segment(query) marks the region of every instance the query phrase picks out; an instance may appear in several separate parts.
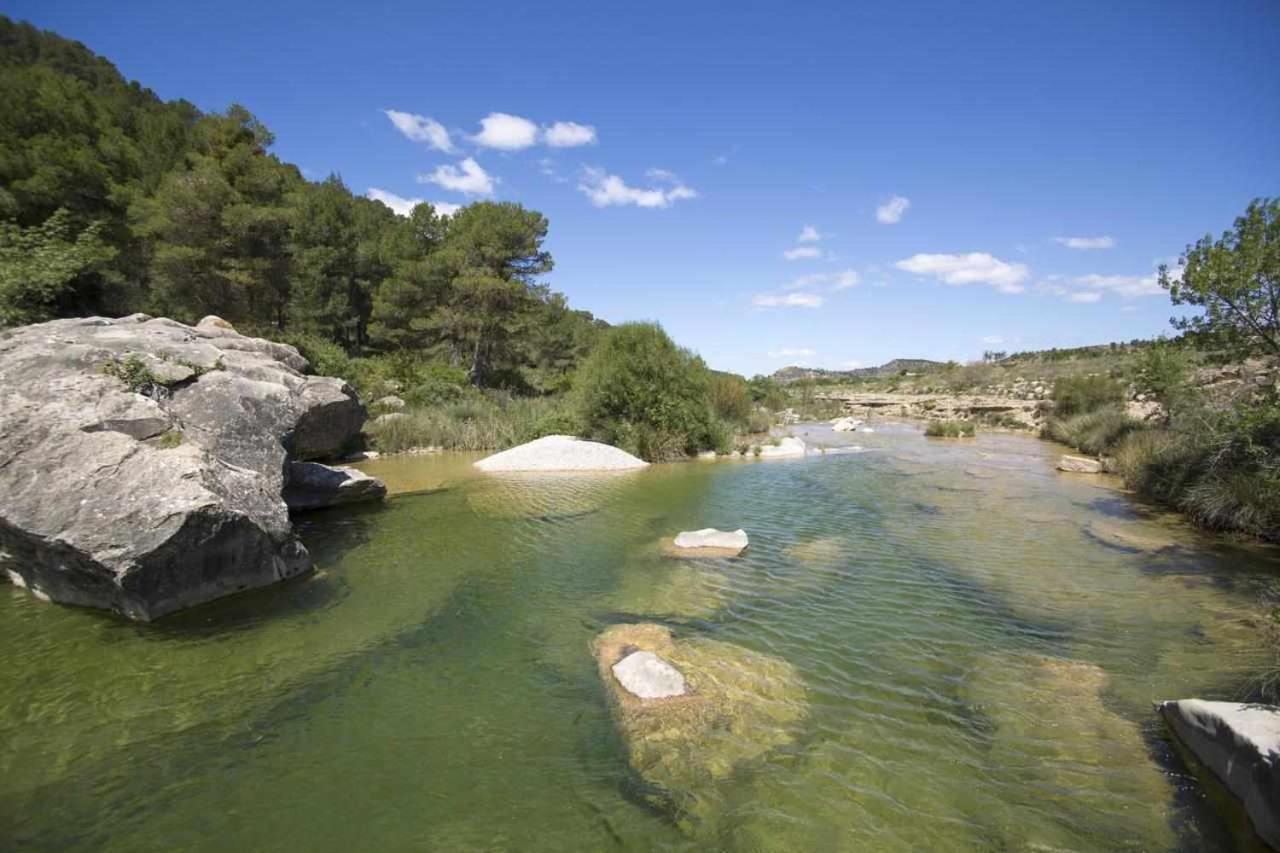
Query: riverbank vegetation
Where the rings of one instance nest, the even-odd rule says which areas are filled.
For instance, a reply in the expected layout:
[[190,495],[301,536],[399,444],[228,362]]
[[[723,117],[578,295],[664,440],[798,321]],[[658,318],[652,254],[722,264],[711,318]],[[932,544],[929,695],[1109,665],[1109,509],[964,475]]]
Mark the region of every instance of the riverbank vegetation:
[[[1186,249],[1180,278],[1162,269],[1160,283],[1169,290],[1175,304],[1193,304],[1205,311],[1174,324],[1191,334],[1197,349],[1159,341],[1142,349],[1136,364],[1138,378],[1160,406],[1155,418],[1140,420],[1126,414],[1124,386],[1112,378],[1097,376],[1063,380],[1054,385],[1054,416],[1045,428],[1045,435],[1088,453],[1109,458],[1130,487],[1146,497],[1178,509],[1203,526],[1280,540],[1280,398],[1274,373],[1267,367],[1280,352],[1280,325],[1276,322],[1280,283],[1280,200],[1255,202],[1220,239],[1205,238]],[[1226,394],[1214,394],[1193,379],[1191,365],[1216,359],[1262,365],[1244,381],[1230,383]]]
[[972,421],[964,420],[936,420],[928,422],[924,432],[927,437],[956,438],[974,437],[976,433],[976,426]]

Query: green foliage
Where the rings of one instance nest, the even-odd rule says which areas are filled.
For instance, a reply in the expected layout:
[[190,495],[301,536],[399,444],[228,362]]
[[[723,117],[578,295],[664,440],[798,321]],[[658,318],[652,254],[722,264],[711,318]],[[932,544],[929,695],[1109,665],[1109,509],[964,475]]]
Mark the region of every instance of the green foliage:
[[721,444],[708,401],[709,373],[700,359],[675,345],[657,323],[630,323],[611,328],[581,367],[575,390],[581,421],[587,436],[617,445],[651,461],[676,458]]
[[711,370],[708,385],[709,398],[713,410],[720,419],[736,426],[746,426],[750,420],[754,410],[751,391],[746,380],[739,375]]
[[123,359],[113,358],[101,364],[99,369],[102,374],[118,379],[126,385],[131,391],[153,397],[162,386],[144,360],[136,354],[131,354]]
[[102,240],[102,223],[95,223],[81,229],[77,228],[69,211],[60,209],[42,223],[25,228],[15,223],[0,221],[0,326],[18,325],[42,321],[92,303],[92,293],[101,281],[99,276],[117,253]]
[[342,347],[331,340],[314,334],[296,333],[286,333],[273,336],[276,340],[294,346],[309,363],[309,372],[314,375],[337,377],[356,385],[356,369],[353,361]]
[[1056,415],[1063,417],[1089,413],[1108,406],[1123,405],[1126,397],[1124,386],[1109,377],[1092,375],[1060,378],[1054,383],[1052,394]]
[[180,446],[183,441],[183,433],[179,430],[169,430],[160,435],[156,441],[157,446],[161,449],[173,449]]
[[1171,273],[1167,266],[1161,266],[1159,276],[1160,285],[1168,290],[1174,304],[1192,305],[1203,309],[1203,313],[1173,321],[1176,327],[1195,331],[1228,344],[1243,354],[1280,354],[1280,199],[1259,199],[1252,202],[1230,230],[1215,241],[1207,235],[1193,245],[1188,246],[1181,260],[1183,268],[1180,276]]
[[930,437],[953,438],[973,437],[977,434],[974,422],[962,420],[932,420],[926,425],[925,435]]
[[1168,409],[1189,394],[1188,381],[1191,365],[1190,355],[1185,348],[1173,345],[1165,341],[1160,342],[1143,350],[1137,361],[1138,380]]
[[1129,434],[1144,428],[1142,422],[1128,416],[1121,408],[1108,407],[1064,418],[1054,418],[1047,422],[1043,432],[1044,437],[1063,443],[1087,454],[1100,455],[1109,453]]
[[381,203],[353,195],[336,174],[314,184],[271,153],[272,133],[243,106],[204,115],[184,101],[164,102],[78,43],[0,17],[0,324],[18,324],[60,316],[146,312],[192,322],[207,314],[222,316],[242,331],[298,342],[319,372],[376,381],[384,365],[361,363],[407,351],[413,358],[444,367],[408,381],[422,401],[455,397],[457,369],[475,386],[538,394],[563,393],[604,326],[587,312],[576,311],[538,279],[553,268],[544,244],[549,224],[543,215],[510,203],[476,203],[446,218],[424,203],[402,218]]

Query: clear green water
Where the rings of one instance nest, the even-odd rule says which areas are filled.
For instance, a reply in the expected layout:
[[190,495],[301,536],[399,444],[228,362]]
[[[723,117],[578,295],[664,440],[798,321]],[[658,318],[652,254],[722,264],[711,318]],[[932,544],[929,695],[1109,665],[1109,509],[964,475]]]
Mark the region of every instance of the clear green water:
[[[1150,710],[1153,700],[1194,695],[1240,699],[1274,657],[1256,629],[1258,592],[1278,575],[1274,555],[1201,538],[1174,520],[1152,517],[1098,480],[1053,472],[1055,448],[1028,438],[993,435],[962,443],[925,440],[916,430],[887,428],[873,435],[811,434],[825,444],[862,443],[870,452],[794,460],[666,466],[608,478],[481,479],[461,457],[395,458],[366,466],[404,491],[384,508],[312,515],[303,533],[322,570],[314,577],[146,626],[37,602],[18,589],[0,586],[0,848],[42,850],[812,850],[1231,849],[1232,839],[1176,762]],[[679,795],[680,810],[656,807],[651,783],[629,766],[589,649],[593,636],[618,621],[660,621],[681,637],[707,637],[786,660],[800,677],[800,721],[781,745]],[[701,526],[746,527],[753,543],[737,560],[669,561],[656,545],[662,537]]]

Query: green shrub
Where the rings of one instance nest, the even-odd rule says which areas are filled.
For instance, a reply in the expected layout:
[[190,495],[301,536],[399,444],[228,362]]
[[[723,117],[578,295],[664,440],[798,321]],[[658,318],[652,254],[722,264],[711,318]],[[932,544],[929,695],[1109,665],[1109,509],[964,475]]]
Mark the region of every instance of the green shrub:
[[734,425],[746,426],[753,412],[753,403],[751,391],[746,380],[735,374],[716,372],[711,372],[708,384],[709,399],[713,410],[719,418]]
[[973,422],[961,420],[933,420],[928,423],[925,430],[925,435],[930,437],[953,438],[972,437],[976,435],[976,428]]
[[355,386],[355,370],[351,359],[343,348],[332,341],[316,335],[285,333],[275,336],[276,340],[294,346],[308,362],[312,375],[338,377]]
[[658,324],[630,323],[611,328],[581,367],[575,385],[577,408],[586,436],[614,444],[651,461],[675,458],[714,447],[719,438],[709,400],[709,376],[704,363],[688,351],[676,346]]
[[131,391],[153,397],[161,385],[144,360],[136,354],[131,354],[123,359],[112,358],[100,365],[99,369],[101,373],[118,379],[126,385]]
[[1128,416],[1123,410],[1116,408],[1107,408],[1065,418],[1054,418],[1047,422],[1042,435],[1086,453],[1094,455],[1109,453],[1128,433],[1145,428],[1142,422]]
[[1187,392],[1187,384],[1191,363],[1190,357],[1186,350],[1163,341],[1159,341],[1141,352],[1136,363],[1138,380],[1145,389],[1149,391],[1167,408]]
[[1077,376],[1060,378],[1055,381],[1052,394],[1055,406],[1055,413],[1060,417],[1084,414],[1109,406],[1122,405],[1126,402],[1125,387],[1118,382],[1105,376]]

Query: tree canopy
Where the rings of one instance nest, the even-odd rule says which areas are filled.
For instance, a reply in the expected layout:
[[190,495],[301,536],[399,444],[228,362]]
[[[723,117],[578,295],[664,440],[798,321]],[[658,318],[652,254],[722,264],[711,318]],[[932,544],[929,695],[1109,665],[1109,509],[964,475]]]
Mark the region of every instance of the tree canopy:
[[222,113],[203,114],[186,101],[164,101],[79,43],[0,17],[0,326],[34,322],[64,315],[148,312],[191,322],[215,313],[247,332],[337,344],[348,356],[407,353],[460,370],[476,386],[538,392],[560,390],[604,326],[586,312],[573,310],[541,280],[554,264],[544,244],[549,227],[545,216],[513,203],[477,202],[447,217],[424,203],[403,218],[379,202],[353,194],[336,174],[314,183],[270,152],[274,136],[247,108],[235,104]]
[[1203,309],[1203,314],[1173,320],[1175,327],[1215,338],[1246,352],[1280,355],[1280,199],[1260,199],[1252,202],[1229,230],[1216,240],[1207,235],[1188,247],[1182,259],[1183,270],[1180,277],[1172,274],[1167,266],[1160,266],[1159,283],[1169,291],[1174,303],[1193,305]]

